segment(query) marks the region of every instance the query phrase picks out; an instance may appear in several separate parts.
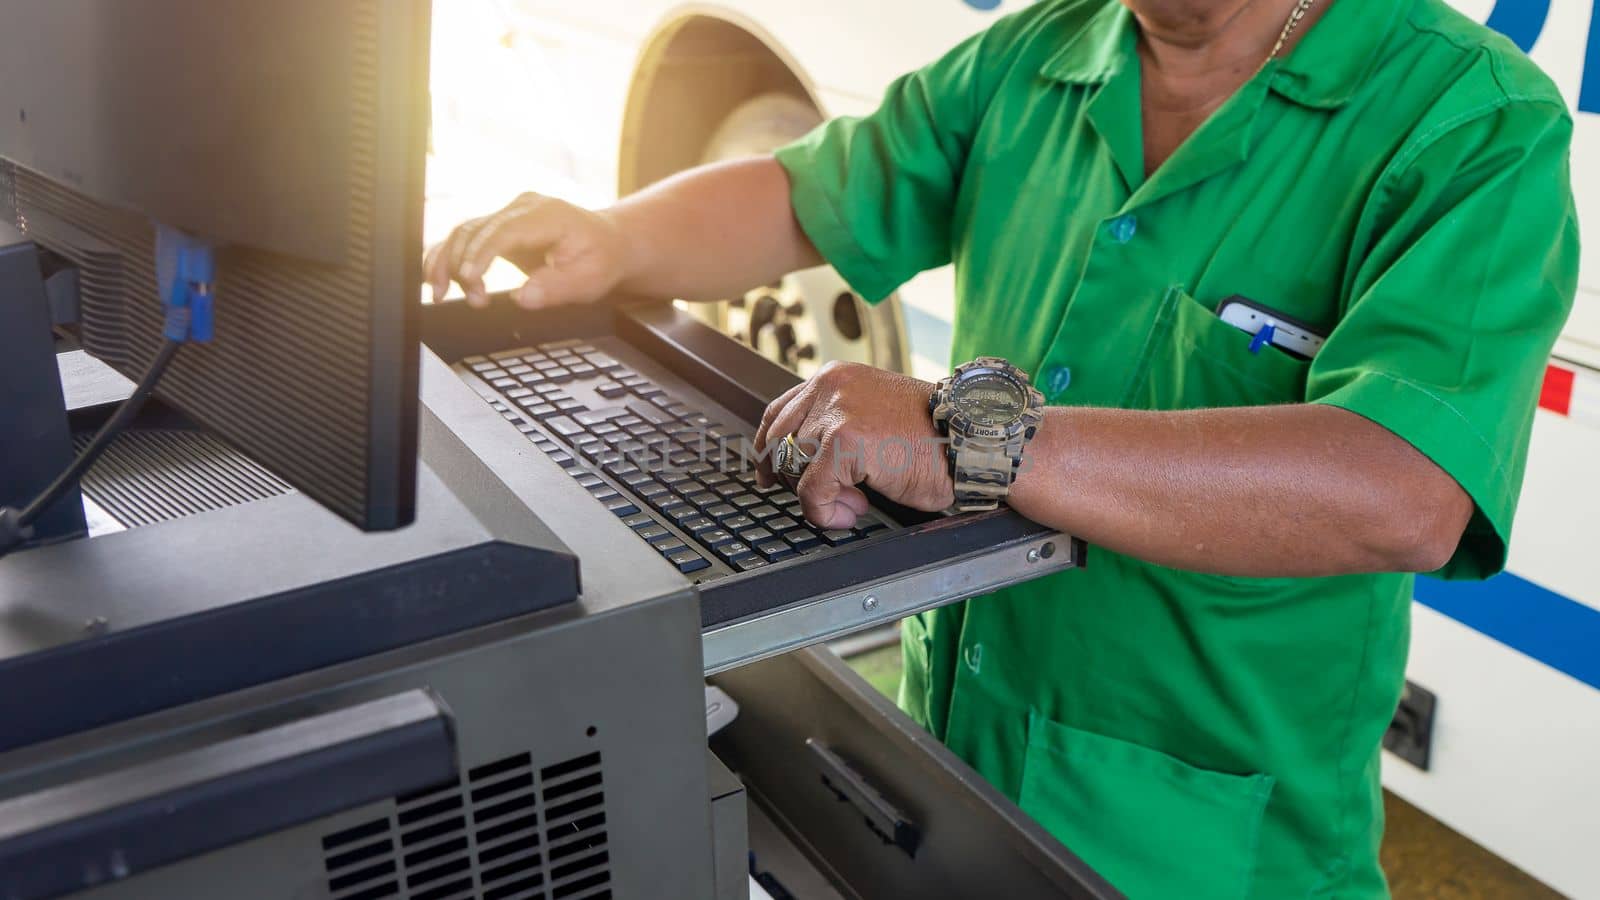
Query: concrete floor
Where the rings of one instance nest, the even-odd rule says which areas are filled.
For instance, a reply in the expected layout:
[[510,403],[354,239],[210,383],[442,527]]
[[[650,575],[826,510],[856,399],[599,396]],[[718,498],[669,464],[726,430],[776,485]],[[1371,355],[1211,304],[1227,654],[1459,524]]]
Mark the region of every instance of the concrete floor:
[[[1394,900],[1558,900],[1562,896],[1399,798],[1385,792],[1385,804],[1387,821],[1382,859]],[[900,674],[899,646],[891,646],[850,657],[849,664],[878,690],[893,698],[897,692]]]

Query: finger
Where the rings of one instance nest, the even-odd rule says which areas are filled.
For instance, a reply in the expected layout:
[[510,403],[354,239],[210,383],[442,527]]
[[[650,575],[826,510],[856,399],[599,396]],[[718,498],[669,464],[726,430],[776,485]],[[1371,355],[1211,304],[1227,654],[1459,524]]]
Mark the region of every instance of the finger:
[[526,230],[518,239],[520,245],[545,248],[543,254],[544,264],[529,271],[526,283],[513,294],[513,299],[524,308],[534,309],[586,302],[597,298],[598,292],[607,289],[602,283],[605,278],[597,278],[594,265],[586,265],[581,240],[575,236],[574,223],[568,216],[527,224]]
[[777,483],[772,466],[772,447],[805,421],[806,417],[815,401],[814,383],[807,381],[792,387],[767,407],[753,442],[758,484],[764,487]]
[[443,241],[426,249],[422,264],[423,281],[429,287],[432,302],[440,302],[448,286],[448,278],[441,264]]
[[526,194],[481,221],[479,225],[463,244],[456,267],[459,277],[478,282],[481,289],[481,277],[495,258],[512,247],[538,241],[537,226],[540,220],[539,209],[545,205],[545,199],[537,195]]
[[[481,226],[484,220],[480,218],[467,221],[456,227],[437,250],[435,256],[435,274],[430,280],[441,298],[446,291],[451,281],[461,282],[458,271],[462,252],[466,244]],[[476,303],[475,299],[469,293],[468,301]]]
[[805,518],[822,529],[846,529],[854,527],[858,518],[867,512],[869,505],[867,497],[858,485],[864,478],[863,456],[866,450],[859,440],[835,432],[821,439],[818,454],[805,471],[796,488]]

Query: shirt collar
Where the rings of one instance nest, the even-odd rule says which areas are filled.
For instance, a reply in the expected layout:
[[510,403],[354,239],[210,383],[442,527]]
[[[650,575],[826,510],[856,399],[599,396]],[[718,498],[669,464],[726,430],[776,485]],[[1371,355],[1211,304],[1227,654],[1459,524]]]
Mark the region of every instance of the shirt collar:
[[[1331,7],[1286,58],[1273,62],[1271,90],[1303,106],[1332,109],[1346,104],[1375,67],[1381,52],[1410,0],[1331,0]],[[1137,27],[1133,16],[1120,1],[1108,0],[1041,68],[1042,75],[1066,83],[1103,84],[1135,55]]]

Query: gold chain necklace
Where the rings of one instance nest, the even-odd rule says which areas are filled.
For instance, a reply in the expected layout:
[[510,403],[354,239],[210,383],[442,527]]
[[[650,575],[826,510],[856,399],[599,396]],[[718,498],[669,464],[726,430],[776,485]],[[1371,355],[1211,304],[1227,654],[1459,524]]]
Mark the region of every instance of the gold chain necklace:
[[1263,62],[1263,67],[1277,57],[1285,44],[1299,25],[1313,4],[1316,0],[1299,0],[1286,22],[1269,57]]

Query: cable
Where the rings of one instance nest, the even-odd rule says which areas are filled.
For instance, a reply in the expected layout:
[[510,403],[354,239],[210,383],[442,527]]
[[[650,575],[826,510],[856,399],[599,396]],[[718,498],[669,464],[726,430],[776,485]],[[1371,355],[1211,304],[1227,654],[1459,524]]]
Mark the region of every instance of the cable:
[[115,438],[134,418],[151,395],[183,343],[170,339],[165,342],[129,397],[125,399],[68,468],[19,512],[12,507],[0,508],[0,556],[31,536],[31,524],[89,469]]

